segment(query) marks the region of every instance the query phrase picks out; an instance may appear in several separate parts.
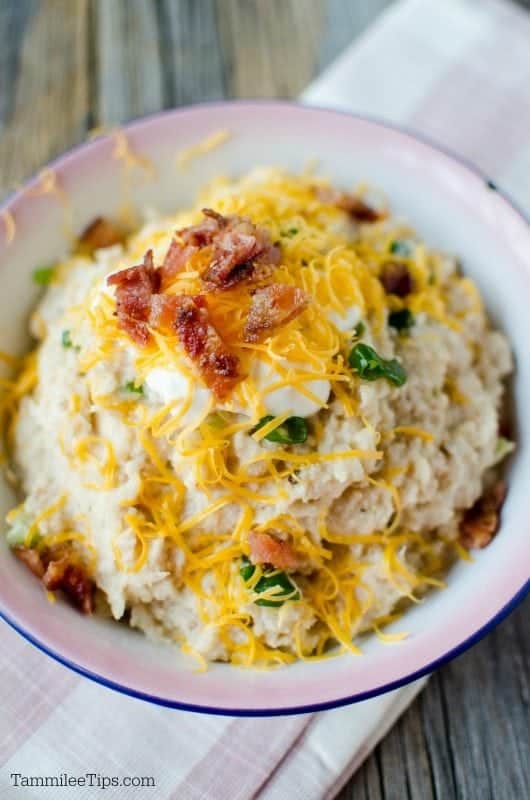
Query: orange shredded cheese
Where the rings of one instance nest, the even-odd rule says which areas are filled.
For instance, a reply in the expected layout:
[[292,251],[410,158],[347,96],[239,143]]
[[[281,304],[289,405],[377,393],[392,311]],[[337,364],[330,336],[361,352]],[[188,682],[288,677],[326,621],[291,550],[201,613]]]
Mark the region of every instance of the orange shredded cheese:
[[[354,308],[375,340],[387,323],[388,313],[405,307],[403,300],[385,293],[378,275],[395,237],[412,235],[402,224],[391,230],[378,222],[356,240],[346,230],[344,212],[319,200],[314,187],[325,183],[315,175],[292,176],[270,169],[262,180],[245,178],[235,187],[221,177],[204,190],[195,208],[168,221],[148,235],[140,233],[128,240],[122,267],[136,263],[151,246],[159,264],[176,229],[198,222],[203,205],[227,215],[239,214],[266,228],[272,241],[281,243],[281,262],[272,269],[271,280],[305,290],[312,299],[303,313],[257,344],[242,341],[250,295],[248,284],[208,295],[208,311],[216,328],[239,359],[243,378],[230,398],[220,406],[211,394],[198,411],[194,405],[200,380],[174,332],[153,331],[150,346],[138,349],[117,323],[115,298],[97,286],[71,315],[79,327],[87,325],[93,337],[78,352],[77,365],[87,387],[73,393],[68,402],[69,425],[106,410],[125,426],[143,456],[137,485],[118,506],[124,528],[109,540],[116,568],[128,576],[148,568],[154,540],[169,558],[179,553],[174,579],[193,594],[197,616],[218,638],[225,658],[243,667],[277,667],[294,661],[327,658],[338,652],[361,653],[353,638],[369,628],[384,642],[401,641],[407,634],[382,631],[396,616],[378,617],[374,579],[387,582],[396,595],[416,602],[427,586],[440,586],[441,557],[431,542],[402,525],[402,496],[392,481],[407,468],[385,463],[386,451],[394,436],[410,436],[434,443],[435,435],[416,425],[401,424],[379,431],[363,413],[362,383],[348,363],[354,330],[341,330],[341,323]],[[322,509],[315,524],[277,507],[289,499],[289,485],[305,481],[329,463],[338,473],[351,467],[359,471],[358,488],[374,495],[384,492],[391,496],[394,513],[386,528],[366,534],[336,528],[328,520],[330,509]],[[295,613],[293,652],[267,646],[254,630],[254,602],[279,598],[278,585],[263,586],[263,579],[280,573],[258,564],[246,581],[239,574],[243,557],[250,557],[249,533],[272,533],[288,541],[310,568],[288,577],[293,589],[282,596],[284,604],[275,609],[280,622]],[[472,283],[457,276],[448,281],[467,297],[465,312],[452,313],[448,287],[440,286],[441,260],[420,243],[404,259],[415,284],[406,306],[458,332],[467,313],[480,313],[480,299]],[[77,436],[68,431],[58,441],[86,491],[109,492],[118,488],[119,466],[112,439],[96,434]],[[144,387],[154,369],[177,372],[187,382],[181,396],[156,405],[147,397],[98,390],[97,367],[131,357],[136,388]],[[275,415],[257,431],[255,426],[267,413],[272,394],[288,389],[317,409],[308,420],[311,436],[304,445],[278,446],[265,438],[298,412],[295,406]],[[0,379],[0,413],[3,426],[13,436],[20,399],[38,386],[39,364],[37,350],[22,362],[18,377]],[[355,419],[372,446],[326,450],[326,425],[334,402],[346,418]],[[155,165],[133,149],[123,130],[112,130],[113,156],[121,165],[124,191],[131,192],[130,175],[135,169],[152,178]],[[190,258],[167,291],[171,294],[204,292],[201,277],[210,255],[199,253]],[[95,569],[98,555],[89,532],[69,522],[45,537],[47,543],[76,542]],[[179,169],[226,142],[230,132],[221,130],[176,155]],[[43,170],[33,195],[55,195],[66,208],[68,200],[53,170]],[[66,496],[33,518],[27,542],[43,521],[59,513],[66,503]],[[205,658],[190,640],[181,642],[182,649],[206,668]],[[246,435],[251,454],[240,458],[233,443]],[[455,404],[467,401],[449,380],[445,388]],[[315,388],[317,382],[329,381],[331,396],[322,400]],[[3,214],[7,243],[14,238],[14,221]],[[0,355],[7,367],[18,367],[16,360]],[[23,505],[9,513],[11,523],[23,509]],[[263,366],[264,380],[254,368]],[[190,504],[190,484],[195,495]]]
[[11,245],[14,240],[16,232],[16,225],[14,217],[12,213],[9,210],[5,209],[0,214],[4,225],[5,233],[5,240],[7,245]]
[[192,160],[203,156],[222,145],[230,138],[231,134],[229,130],[225,129],[214,132],[196,144],[177,152],[176,161],[178,168],[182,170],[187,168]]

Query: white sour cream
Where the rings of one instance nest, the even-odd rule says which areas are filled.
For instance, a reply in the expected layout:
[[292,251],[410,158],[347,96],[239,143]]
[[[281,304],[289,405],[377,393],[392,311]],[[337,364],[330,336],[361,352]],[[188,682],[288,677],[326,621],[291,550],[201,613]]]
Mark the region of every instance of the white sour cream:
[[[188,424],[205,412],[212,399],[212,393],[208,388],[198,385],[194,380],[178,370],[169,370],[161,368],[155,368],[149,372],[145,379],[145,387],[149,395],[158,401],[165,404],[175,402],[175,414],[181,408],[177,401],[185,402],[189,391],[192,390],[192,401],[182,420],[184,424]],[[285,413],[303,417],[308,417],[318,412],[327,402],[331,389],[330,381],[323,379],[315,379],[302,384],[316,397],[314,399],[307,397],[295,386],[284,386],[263,395],[264,406],[267,412],[275,416]],[[282,374],[271,365],[260,359],[256,359],[252,369],[253,382],[260,393],[284,379]],[[250,411],[241,406],[234,397],[225,403],[216,403],[215,408],[250,415]],[[303,371],[304,366],[281,360],[281,366],[287,369],[295,367]]]
[[177,370],[169,370],[156,367],[147,374],[144,384],[148,394],[158,401],[164,404],[175,402],[174,413],[178,413],[191,390],[191,404],[182,418],[183,424],[188,424],[197,419],[204,413],[211,401],[211,394],[210,390],[199,385],[190,386],[192,380],[185,374]]
[[[300,384],[314,395],[318,402],[308,397],[301,392],[296,385],[286,386],[276,389],[263,395],[263,400],[266,410],[274,416],[289,412],[299,417],[308,417],[318,412],[327,402],[331,389],[330,381],[324,379],[317,379]],[[252,371],[252,377],[259,391],[263,392],[269,387],[283,380],[282,374],[271,365],[260,359],[255,360]],[[301,371],[309,371],[305,365],[291,363],[284,359],[279,363],[284,369],[295,368]]]
[[344,316],[340,315],[337,311],[332,310],[327,313],[327,316],[329,320],[339,331],[344,332],[352,331],[355,326],[361,320],[361,309],[357,306],[352,306],[347,309]]

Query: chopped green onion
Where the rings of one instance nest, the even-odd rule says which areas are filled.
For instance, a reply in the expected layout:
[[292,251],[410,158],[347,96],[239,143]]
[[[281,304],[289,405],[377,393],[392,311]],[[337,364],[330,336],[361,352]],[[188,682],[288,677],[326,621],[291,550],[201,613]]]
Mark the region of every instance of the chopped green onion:
[[23,511],[16,517],[12,525],[6,533],[6,541],[10,547],[26,546],[33,547],[37,545],[41,538],[40,534],[36,530],[32,535],[29,541],[26,541],[28,533],[32,523],[32,518],[27,512]]
[[398,311],[390,312],[388,319],[388,324],[399,331],[405,331],[411,328],[415,322],[413,313],[407,307]]
[[494,464],[498,464],[500,462],[515,450],[515,443],[503,436],[499,436],[496,443],[495,454],[495,459]]
[[[265,439],[272,442],[286,444],[303,444],[307,439],[309,431],[307,422],[303,417],[293,416],[288,418],[276,428],[264,436]],[[259,430],[275,418],[271,415],[267,415],[260,419],[257,425],[251,430],[251,434]]]
[[126,392],[133,393],[143,395],[144,393],[144,389],[142,384],[138,385],[133,381],[128,381],[123,388]]
[[294,227],[288,229],[280,231],[280,236],[290,238],[294,236],[298,233],[298,229]]
[[61,337],[61,341],[63,348],[67,349],[72,347],[73,345],[71,338],[71,334],[69,330],[63,330]]
[[363,321],[359,321],[354,328],[354,334],[355,338],[360,338],[364,334],[366,327]]
[[389,250],[390,249],[391,254],[400,255],[406,257],[410,256],[412,254],[413,248],[410,242],[406,240],[395,240],[391,242]]
[[[296,601],[300,599],[300,594],[285,572],[277,570],[272,570],[271,572],[263,574],[252,590],[258,594],[277,587],[278,591],[274,593],[276,599],[258,599],[254,601],[256,605],[272,607],[278,607],[288,600]],[[243,580],[247,582],[251,579],[255,571],[255,567],[249,560],[244,558],[240,567],[240,574]]]
[[224,428],[228,424],[228,420],[219,412],[213,412],[206,417],[206,423],[211,427],[216,430],[220,430]]
[[396,386],[401,386],[406,382],[407,378],[406,372],[402,365],[395,359],[388,360],[383,358],[371,347],[363,343],[358,343],[352,349],[349,356],[349,364],[358,374],[363,380],[374,381],[383,377]]
[[242,560],[242,563],[240,567],[240,574],[244,581],[248,582],[254,573],[255,567],[245,556]]
[[44,286],[48,285],[51,281],[54,275],[55,271],[55,267],[51,266],[49,267],[44,267],[38,268],[33,271],[32,276],[33,282],[39,285]]

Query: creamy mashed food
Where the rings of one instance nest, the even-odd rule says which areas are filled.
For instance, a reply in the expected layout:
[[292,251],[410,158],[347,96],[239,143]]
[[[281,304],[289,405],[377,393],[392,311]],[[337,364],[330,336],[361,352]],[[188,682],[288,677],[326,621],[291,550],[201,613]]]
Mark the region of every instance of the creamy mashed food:
[[505,336],[491,328],[476,286],[462,274],[454,257],[431,249],[401,220],[315,178],[259,168],[235,183],[221,178],[204,190],[195,208],[170,218],[153,218],[121,244],[112,234],[91,242],[48,274],[49,284],[30,324],[38,343],[11,389],[9,439],[23,503],[9,514],[8,542],[49,589],[61,589],[81,610],[108,614],[205,660],[221,660],[247,666],[275,665],[332,652],[357,651],[356,637],[393,621],[409,599],[419,599],[429,586],[443,586],[443,574],[464,546],[484,545],[495,532],[502,491],[484,505],[482,498],[496,464],[510,446],[498,435],[504,380],[512,365]]

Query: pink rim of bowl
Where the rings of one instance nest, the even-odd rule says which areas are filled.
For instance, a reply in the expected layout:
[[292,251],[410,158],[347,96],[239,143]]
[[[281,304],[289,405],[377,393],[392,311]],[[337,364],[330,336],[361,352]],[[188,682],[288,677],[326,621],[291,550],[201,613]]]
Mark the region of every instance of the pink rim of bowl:
[[[442,617],[434,629],[414,636],[403,650],[389,650],[384,658],[378,657],[365,676],[347,665],[355,663],[346,656],[331,660],[313,677],[311,664],[303,665],[304,672],[294,682],[285,678],[292,667],[245,681],[240,671],[226,666],[236,677],[227,681],[217,677],[222,673],[214,670],[210,676],[196,676],[190,681],[180,672],[175,673],[176,688],[163,681],[160,692],[156,686],[147,691],[141,674],[125,656],[107,657],[96,663],[82,643],[82,637],[73,642],[60,633],[59,624],[36,622],[30,601],[5,595],[0,588],[0,616],[37,648],[78,673],[114,690],[163,706],[206,713],[251,716],[304,713],[350,704],[394,689],[429,673],[475,643],[493,628],[520,602],[530,589],[528,545],[503,524],[492,558],[481,556],[474,570],[483,568],[489,585],[472,595],[463,591],[464,607],[447,606],[452,618]],[[314,142],[307,150],[308,157],[330,137],[332,147],[345,148],[348,139],[368,148],[380,147],[386,158],[402,158],[428,175],[431,182],[441,181],[440,192],[453,192],[468,215],[475,215],[478,227],[494,225],[499,247],[507,256],[508,269],[523,294],[530,299],[530,227],[523,214],[509,198],[469,163],[418,135],[376,119],[335,111],[306,107],[289,102],[237,101],[213,103],[167,111],[135,121],[121,128],[139,153],[160,141],[175,137],[184,127],[194,134],[225,127],[248,136],[253,132],[271,138],[283,131],[302,141],[309,130]],[[87,170],[97,169],[108,160],[113,144],[107,135],[69,151],[49,165],[65,185],[83,180]],[[28,192],[38,185],[36,177],[4,203],[1,212],[9,211],[25,225],[35,220],[26,213]],[[512,472],[515,485],[523,468],[516,464]],[[517,492],[513,514],[507,509],[507,516],[517,521]],[[509,549],[505,543],[511,534],[513,541]],[[198,689],[200,679],[209,682]],[[524,448],[526,454],[526,434],[523,430]],[[75,630],[82,631],[81,619]]]

